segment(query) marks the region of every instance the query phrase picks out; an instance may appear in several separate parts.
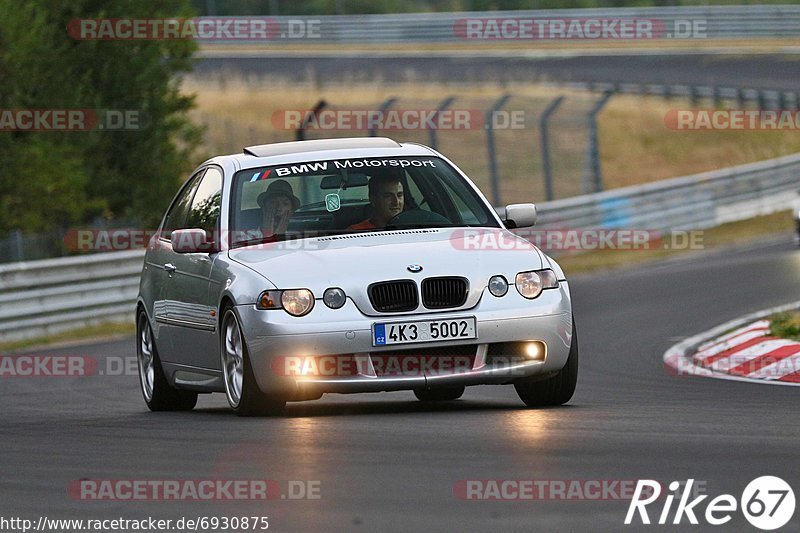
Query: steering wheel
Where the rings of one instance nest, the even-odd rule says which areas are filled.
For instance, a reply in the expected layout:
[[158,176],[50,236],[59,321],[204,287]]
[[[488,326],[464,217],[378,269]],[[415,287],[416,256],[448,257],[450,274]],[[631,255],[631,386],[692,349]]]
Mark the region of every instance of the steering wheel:
[[421,209],[410,209],[410,210],[402,212],[390,219],[386,224],[384,229],[394,229],[399,226],[403,226],[448,225],[452,222],[445,217],[437,213]]

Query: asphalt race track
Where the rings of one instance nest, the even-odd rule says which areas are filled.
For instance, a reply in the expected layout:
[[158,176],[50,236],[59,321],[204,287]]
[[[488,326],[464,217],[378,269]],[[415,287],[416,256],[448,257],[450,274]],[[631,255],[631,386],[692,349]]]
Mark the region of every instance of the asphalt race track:
[[[141,397],[136,376],[0,378],[2,450],[0,515],[30,518],[170,518],[210,516],[269,516],[270,531],[622,531],[628,501],[466,501],[453,495],[458,480],[505,479],[570,480],[700,480],[711,497],[728,492],[738,499],[749,481],[763,475],[778,475],[800,490],[800,435],[797,388],[671,376],[662,369],[662,353],[677,340],[749,312],[795,299],[800,287],[800,253],[789,235],[756,246],[701,253],[690,258],[574,279],[572,285],[582,358],[577,394],[566,407],[536,410],[525,409],[511,387],[470,387],[462,400],[431,406],[416,401],[410,393],[342,396],[326,395],[321,401],[289,404],[284,417],[242,420],[227,410],[224,395],[202,396],[197,410],[189,413],[149,413]],[[271,479],[286,487],[289,480],[319,481],[319,500],[250,502],[140,501],[83,501],[66,492],[70,482],[84,478],[149,480],[204,479]],[[133,339],[35,353],[87,355],[103,359],[135,356]],[[715,530],[753,530],[738,511],[730,523]],[[660,504],[649,513],[655,522],[661,510]],[[638,525],[629,530],[670,528]],[[786,530],[797,530],[797,514]]]
[[757,55],[684,53],[680,54],[648,53],[644,54],[574,55],[547,57],[526,57],[513,53],[471,55],[458,53],[401,54],[375,53],[345,53],[329,54],[262,52],[250,56],[232,51],[214,55],[204,54],[195,62],[195,73],[199,78],[221,74],[234,77],[252,76],[299,82],[323,80],[327,83],[376,82],[393,83],[410,81],[488,83],[543,81],[598,83],[633,83],[711,86],[756,89],[795,91],[800,70],[800,54]]

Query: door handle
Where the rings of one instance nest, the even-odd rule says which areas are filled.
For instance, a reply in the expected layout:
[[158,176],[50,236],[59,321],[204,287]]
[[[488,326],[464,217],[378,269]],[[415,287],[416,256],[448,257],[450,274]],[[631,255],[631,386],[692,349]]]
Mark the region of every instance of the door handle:
[[175,272],[177,269],[177,267],[171,263],[167,263],[163,265],[166,272],[171,273]]

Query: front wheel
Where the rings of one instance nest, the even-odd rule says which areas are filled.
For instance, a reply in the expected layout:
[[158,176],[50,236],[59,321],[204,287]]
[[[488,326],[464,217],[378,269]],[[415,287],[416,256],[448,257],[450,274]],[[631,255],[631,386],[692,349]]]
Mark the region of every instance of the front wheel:
[[465,386],[453,387],[430,389],[416,389],[413,391],[418,400],[426,402],[435,401],[447,401],[459,399],[465,393]]
[[193,409],[197,401],[197,393],[190,391],[176,389],[171,386],[164,375],[150,324],[144,311],[140,311],[137,320],[137,358],[141,389],[145,401],[150,411],[184,411]]
[[514,385],[521,400],[530,407],[535,407],[561,405],[569,401],[573,395],[576,387],[578,371],[578,341],[574,319],[573,317],[571,346],[568,359],[565,365],[558,373],[551,377],[543,380],[534,376],[517,381]]
[[282,412],[286,403],[285,399],[266,395],[260,389],[255,379],[248,353],[237,317],[232,309],[228,308],[223,315],[221,343],[221,359],[226,395],[230,406],[235,413],[240,416],[257,416],[276,415]]

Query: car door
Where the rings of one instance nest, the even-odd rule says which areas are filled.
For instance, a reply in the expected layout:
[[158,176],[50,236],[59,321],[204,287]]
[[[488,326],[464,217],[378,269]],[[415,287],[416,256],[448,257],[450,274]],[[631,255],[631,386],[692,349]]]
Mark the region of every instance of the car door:
[[172,344],[172,333],[168,318],[169,313],[168,288],[174,277],[173,263],[174,259],[172,252],[170,234],[175,229],[179,229],[184,223],[193,198],[205,170],[201,169],[187,180],[174,199],[163,220],[157,238],[152,241],[151,246],[147,253],[147,267],[150,276],[153,281],[153,315],[155,322],[154,331],[161,361],[170,362],[175,360]]
[[[210,275],[217,253],[178,253],[173,251],[170,244],[168,261],[172,270],[171,278],[166,285],[167,320],[175,363],[201,368],[220,369],[217,333],[216,298],[212,298]],[[223,173],[219,167],[209,166],[202,177],[192,199],[185,218],[179,229],[204,229],[211,240],[219,234],[218,227],[221,204]]]

